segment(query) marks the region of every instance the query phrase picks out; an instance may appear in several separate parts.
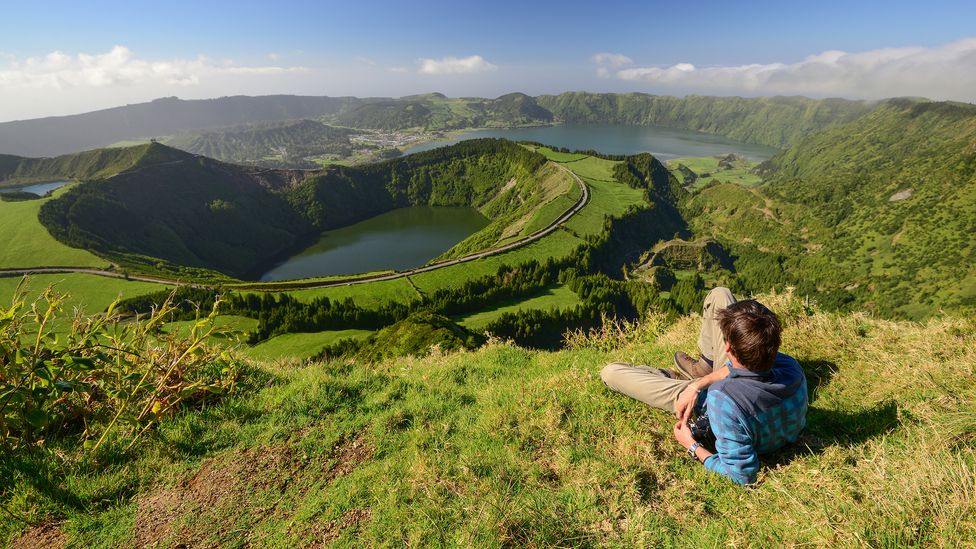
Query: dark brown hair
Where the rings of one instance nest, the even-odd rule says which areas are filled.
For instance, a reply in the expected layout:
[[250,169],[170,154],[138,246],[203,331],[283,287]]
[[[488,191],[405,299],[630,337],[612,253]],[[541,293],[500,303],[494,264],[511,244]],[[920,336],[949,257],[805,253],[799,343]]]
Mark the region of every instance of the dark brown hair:
[[777,316],[762,304],[754,300],[743,300],[730,305],[717,313],[719,324],[726,341],[731,347],[731,351],[741,365],[752,371],[765,372],[772,368],[781,342],[781,327]]

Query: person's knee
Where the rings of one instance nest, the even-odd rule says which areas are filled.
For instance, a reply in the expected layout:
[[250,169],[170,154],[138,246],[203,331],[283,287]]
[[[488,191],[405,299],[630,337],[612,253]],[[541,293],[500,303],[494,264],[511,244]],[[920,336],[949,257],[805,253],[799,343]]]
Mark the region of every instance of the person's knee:
[[712,305],[714,309],[721,309],[728,305],[736,302],[736,300],[729,288],[720,286],[712,289],[707,296],[704,303]]
[[633,367],[629,364],[618,362],[612,362],[603,367],[600,373],[602,379],[605,384],[612,387],[619,373],[624,369]]

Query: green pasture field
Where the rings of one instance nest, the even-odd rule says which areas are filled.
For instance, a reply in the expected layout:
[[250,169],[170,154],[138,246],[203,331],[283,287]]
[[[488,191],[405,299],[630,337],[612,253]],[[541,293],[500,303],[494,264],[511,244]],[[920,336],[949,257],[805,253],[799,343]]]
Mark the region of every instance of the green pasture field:
[[[118,297],[128,298],[172,288],[164,285],[75,273],[66,274],[44,274],[32,275],[24,282],[28,301],[32,301],[42,296],[47,287],[53,285],[56,292],[70,295],[65,304],[66,311],[76,308],[90,314],[104,311]],[[5,303],[9,303],[17,287],[24,277],[0,277],[0,300]]]
[[[0,268],[21,268],[51,266],[93,267],[106,268],[110,263],[85,250],[69,247],[54,239],[37,218],[41,205],[51,198],[42,199],[17,202],[8,202],[0,201],[0,234],[5,242],[0,247]],[[56,196],[66,190],[67,186],[55,192]]]
[[[214,342],[225,341],[232,341],[239,338],[246,332],[256,329],[258,324],[258,320],[247,317],[235,315],[219,315],[214,320],[213,327],[224,334],[213,338]],[[163,327],[163,331],[184,337],[189,335],[193,327],[198,322],[195,320],[188,320],[184,321],[177,321],[168,323]],[[210,311],[202,311],[204,315]]]
[[318,354],[324,347],[335,343],[343,339],[359,339],[367,337],[373,332],[366,330],[349,329],[347,330],[327,331],[315,333],[291,333],[279,335],[252,347],[243,350],[244,355],[255,360],[304,360]]
[[687,157],[670,160],[666,164],[681,182],[683,176],[676,170],[679,164],[684,165],[698,175],[710,174],[706,177],[700,177],[690,189],[697,190],[715,180],[725,183],[732,183],[750,187],[762,184],[762,178],[758,175],[751,172],[757,163],[745,160],[737,162],[736,166],[730,169],[719,169],[718,165],[721,158],[715,156]]
[[513,313],[524,310],[546,310],[571,308],[580,302],[578,296],[570,289],[563,285],[556,284],[549,287],[539,294],[522,300],[508,300],[488,309],[456,319],[458,323],[472,330],[482,330],[489,324],[506,313]]

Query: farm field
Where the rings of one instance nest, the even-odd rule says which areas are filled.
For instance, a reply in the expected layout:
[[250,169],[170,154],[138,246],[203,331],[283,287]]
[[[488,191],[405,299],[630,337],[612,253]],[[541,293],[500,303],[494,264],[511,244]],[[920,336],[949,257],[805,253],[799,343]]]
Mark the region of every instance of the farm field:
[[[28,302],[35,300],[40,297],[49,286],[53,286],[56,292],[70,295],[64,304],[66,311],[77,309],[89,314],[103,311],[116,299],[120,296],[124,298],[133,297],[172,288],[165,285],[73,273],[67,274],[41,274],[28,276],[24,284]],[[24,277],[15,276],[11,277],[0,277],[0,300],[5,303],[9,302]]]
[[458,323],[472,330],[482,330],[489,324],[506,313],[535,309],[540,310],[567,309],[579,303],[579,298],[572,290],[563,285],[554,285],[545,289],[542,293],[520,300],[511,300],[500,303],[494,307],[457,319]]
[[719,168],[720,157],[712,156],[704,157],[688,157],[669,160],[666,164],[680,181],[683,180],[683,176],[677,169],[677,165],[683,165],[699,176],[695,183],[689,189],[698,190],[714,180],[724,183],[732,183],[748,187],[759,185],[762,181],[761,177],[752,171],[758,163],[742,159],[735,161],[731,168]]
[[[0,247],[0,269],[11,268],[50,266],[107,267],[109,262],[85,250],[69,247],[54,239],[38,220],[38,212],[43,204],[51,198],[14,202],[0,201],[0,234],[5,242]],[[67,186],[54,192],[59,194],[65,191]]]
[[366,337],[373,332],[366,330],[349,329],[347,330],[327,331],[315,333],[292,333],[279,335],[243,351],[245,356],[257,360],[304,360],[318,354],[324,347],[335,343],[343,339],[360,339]]

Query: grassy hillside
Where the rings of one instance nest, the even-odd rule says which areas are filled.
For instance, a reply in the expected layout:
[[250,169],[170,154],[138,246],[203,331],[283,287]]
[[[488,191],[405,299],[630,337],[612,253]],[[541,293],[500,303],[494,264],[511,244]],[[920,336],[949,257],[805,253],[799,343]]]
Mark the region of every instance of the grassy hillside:
[[254,363],[232,397],[198,411],[189,410],[163,422],[132,451],[106,447],[107,459],[81,460],[69,441],[49,439],[44,447],[3,459],[0,496],[6,509],[34,524],[30,527],[5,514],[0,517],[0,533],[19,542],[69,543],[91,547],[188,545],[290,547],[324,544],[352,545],[423,544],[482,546],[767,546],[961,546],[976,537],[976,455],[972,443],[976,434],[976,363],[973,319],[946,317],[919,324],[819,312],[796,298],[763,297],[785,320],[784,350],[799,358],[810,380],[811,404],[807,428],[796,445],[764,459],[756,489],[742,489],[694,464],[671,437],[673,418],[607,390],[598,377],[600,366],[613,359],[668,365],[673,350],[694,348],[699,319],[691,316],[670,325],[653,322],[575,340],[573,349],[553,353],[533,352],[497,342],[475,351],[369,364],[337,362],[299,366]]
[[870,111],[872,106],[866,102],[837,99],[814,100],[802,97],[764,97],[758,98],[687,96],[682,98],[634,93],[619,94],[576,92],[568,92],[557,95],[544,95],[536,98],[539,105],[552,113],[557,120],[576,123],[654,125],[687,129],[722,135],[739,140],[782,148],[813,132],[848,122]]
[[[38,221],[38,213],[44,203],[52,198],[14,202],[0,201],[0,234],[4,235],[5,243],[0,249],[0,269],[6,268],[53,266],[106,267],[108,262],[85,250],[69,247],[54,239],[50,234]],[[62,194],[65,188],[56,192]]]
[[70,179],[84,180],[107,178],[128,170],[151,164],[178,160],[188,155],[179,151],[152,146],[148,143],[131,147],[119,148],[99,149],[51,158],[28,158],[0,155],[0,186],[12,186],[35,182],[43,182]]
[[961,104],[892,100],[854,122],[810,136],[763,165],[766,182],[761,189],[745,189],[732,185],[719,185],[706,189],[688,203],[686,216],[702,234],[712,236],[732,247],[739,269],[748,270],[754,288],[775,284],[794,284],[832,306],[850,309],[866,308],[886,316],[923,318],[942,309],[962,311],[976,308],[976,247],[971,236],[976,230],[976,107]]

